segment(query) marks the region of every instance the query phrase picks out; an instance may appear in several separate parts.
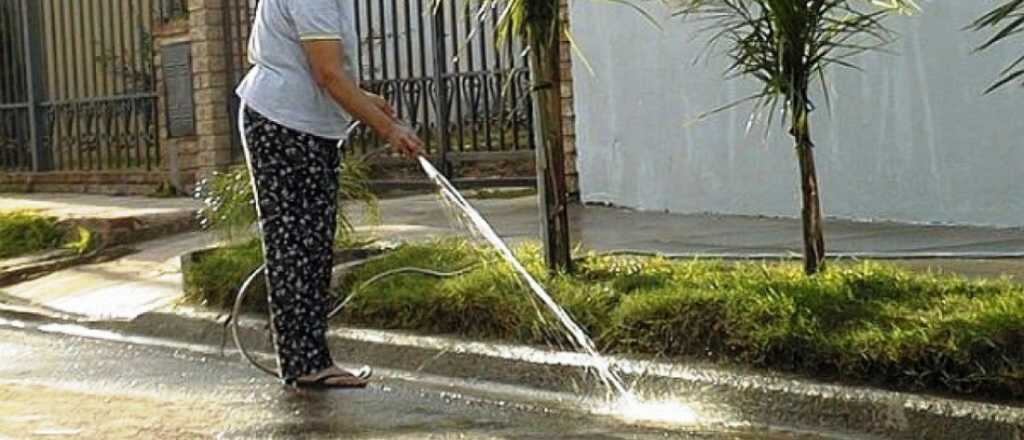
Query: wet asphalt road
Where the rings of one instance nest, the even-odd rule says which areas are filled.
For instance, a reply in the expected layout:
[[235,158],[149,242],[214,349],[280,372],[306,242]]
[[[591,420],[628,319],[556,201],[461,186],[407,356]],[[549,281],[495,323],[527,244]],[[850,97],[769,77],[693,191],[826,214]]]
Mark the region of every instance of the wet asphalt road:
[[39,331],[32,324],[20,329],[0,322],[0,439],[13,438],[328,438],[351,439],[495,439],[520,440],[553,439],[806,439],[818,437],[745,429],[674,427],[644,427],[570,410],[537,407],[475,396],[470,392],[417,381],[414,376],[379,378],[365,391],[299,391],[283,387],[271,378],[260,376],[235,357],[206,353],[202,350],[104,340]]

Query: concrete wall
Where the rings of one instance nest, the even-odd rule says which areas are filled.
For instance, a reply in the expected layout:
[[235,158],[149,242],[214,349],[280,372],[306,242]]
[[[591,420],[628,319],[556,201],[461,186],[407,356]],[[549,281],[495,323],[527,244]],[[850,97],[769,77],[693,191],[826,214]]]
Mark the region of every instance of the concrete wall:
[[[816,143],[826,215],[850,218],[970,224],[1024,226],[1024,181],[1020,178],[1024,158],[1024,92],[1014,89],[983,97],[982,92],[1018,53],[1005,47],[980,56],[970,53],[983,36],[959,31],[992,4],[986,1],[924,2],[925,11],[912,18],[895,17],[890,23],[901,35],[890,48],[897,54],[866,54],[857,60],[867,71],[835,70],[832,76],[832,110],[830,114],[819,94],[812,130]],[[757,88],[752,82],[721,80],[727,62],[719,53],[695,63],[705,46],[694,31],[698,25],[668,20],[668,12],[655,2],[642,3],[666,22],[661,32],[630,10],[605,2],[576,0],[571,9],[572,32],[594,72],[578,59],[574,62],[578,160],[582,198],[589,202],[604,202],[647,210],[782,216],[799,216],[797,169],[790,141],[776,121],[767,137],[763,122],[746,133],[749,105],[686,126],[698,114],[746,96]]]

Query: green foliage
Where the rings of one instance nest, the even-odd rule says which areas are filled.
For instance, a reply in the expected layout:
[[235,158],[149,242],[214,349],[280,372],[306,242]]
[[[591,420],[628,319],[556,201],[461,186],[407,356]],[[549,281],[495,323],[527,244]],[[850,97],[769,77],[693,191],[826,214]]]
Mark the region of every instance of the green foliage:
[[[230,310],[234,303],[238,290],[248,276],[263,263],[261,243],[257,240],[249,240],[247,242],[194,254],[194,260],[183,267],[183,273],[185,284],[184,300],[191,303],[226,310]],[[266,288],[265,283],[261,277],[250,291],[246,301],[247,311],[266,311]]]
[[698,18],[706,22],[702,31],[710,35],[708,46],[724,45],[731,62],[727,69],[728,76],[754,79],[761,83],[761,89],[753,95],[703,114],[702,118],[752,101],[754,107],[751,123],[767,115],[766,131],[770,128],[776,115],[781,114],[781,121],[790,123],[789,134],[794,138],[801,177],[805,270],[808,275],[816,274],[824,268],[825,248],[823,222],[814,156],[810,114],[816,108],[810,97],[811,85],[816,81],[821,87],[827,105],[829,100],[827,73],[829,66],[855,67],[850,58],[867,51],[876,49],[888,42],[890,33],[882,21],[890,15],[910,12],[918,7],[913,0],[680,0],[675,16]]
[[0,258],[19,257],[33,252],[56,248],[60,245],[63,235],[58,225],[58,220],[53,217],[42,216],[24,211],[16,211],[14,212],[0,212]]
[[495,8],[502,12],[497,28],[497,36],[499,40],[511,37],[516,37],[528,42],[533,41],[548,41],[553,36],[552,32],[556,29],[558,14],[558,2],[546,0],[510,0],[506,1],[494,0],[481,0],[479,4],[479,11],[485,11]]
[[[655,258],[589,257],[581,262],[578,274],[547,277],[538,247],[529,244],[516,250],[531,272],[543,279],[549,291],[605,349],[627,353],[693,357],[913,390],[924,390],[1020,398],[1024,395],[1024,352],[1018,348],[1024,340],[1024,286],[1005,280],[974,281],[950,275],[912,273],[877,263],[836,264],[829,273],[807,278],[798,264],[729,263],[710,261],[673,261]],[[341,319],[347,324],[533,343],[561,343],[550,316],[536,308],[527,289],[497,256],[460,240],[406,246],[354,273],[341,291],[358,294]],[[383,271],[410,266],[452,271],[479,264],[464,276],[440,279],[411,274],[392,277],[363,288],[362,282]]]
[[[1009,42],[1011,38],[1024,33],[1024,0],[1007,0],[977,20],[969,27],[977,31],[990,31],[994,34],[977,49],[980,51],[987,50],[994,46]],[[999,80],[985,91],[989,93],[1009,84],[1020,81],[1020,86],[1024,86],[1024,55],[1022,55],[1001,72]]]
[[[217,231],[227,241],[236,242],[251,236],[250,229],[257,219],[252,185],[249,171],[246,166],[237,166],[225,172],[214,173],[213,177],[202,182],[197,187],[196,196],[204,201],[204,206],[199,213],[203,227]],[[339,178],[339,204],[351,201],[360,203],[365,206],[371,222],[379,221],[379,210],[378,201],[369,184],[368,169],[365,163],[357,159],[350,159],[343,162]],[[353,244],[351,237],[354,227],[352,220],[343,209],[338,209],[338,244]]]
[[767,112],[769,121],[781,104],[796,103],[799,114],[793,114],[789,105],[782,105],[785,114],[797,120],[804,118],[814,107],[807,95],[809,84],[817,77],[827,98],[826,69],[831,66],[855,67],[849,58],[864,52],[875,49],[888,42],[890,33],[882,21],[890,14],[913,12],[917,7],[914,0],[819,0],[802,1],[782,0],[681,0],[681,5],[674,15],[701,19],[707,22],[702,31],[710,35],[710,45],[725,45],[728,56],[733,60],[727,71],[731,76],[752,78],[762,82],[762,89],[757,94],[708,113],[719,112],[745,102],[755,101],[755,109]]
[[[952,275],[912,273],[878,263],[836,264],[830,272],[808,279],[798,264],[729,263],[716,261],[673,261],[657,258],[607,257],[589,256],[581,262],[578,274],[547,277],[541,252],[535,244],[517,247],[517,255],[563,307],[607,350],[625,353],[695,358],[874,384],[888,387],[1002,397],[1024,398],[1024,317],[1024,286],[1007,280],[969,280]],[[548,312],[541,309],[512,269],[495,254],[465,241],[449,240],[403,247],[384,258],[368,264],[346,278],[337,295],[353,292],[356,296],[340,319],[345,324],[528,343],[566,343]],[[207,252],[185,269],[188,301],[224,309],[231,307],[239,285],[262,261],[259,241]],[[362,284],[375,275],[398,268],[417,267],[453,271],[474,266],[463,276],[441,279],[412,274],[397,275],[368,286]],[[265,311],[265,285],[258,281],[247,303],[249,311]]]

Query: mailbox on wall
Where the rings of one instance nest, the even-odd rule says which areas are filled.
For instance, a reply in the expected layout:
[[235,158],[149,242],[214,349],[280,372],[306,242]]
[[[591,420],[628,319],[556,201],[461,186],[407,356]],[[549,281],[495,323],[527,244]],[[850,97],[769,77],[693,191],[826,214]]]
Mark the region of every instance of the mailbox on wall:
[[195,108],[193,95],[194,89],[192,69],[191,44],[187,42],[164,45],[161,50],[163,71],[165,88],[167,124],[168,136],[172,138],[196,135],[196,125]]

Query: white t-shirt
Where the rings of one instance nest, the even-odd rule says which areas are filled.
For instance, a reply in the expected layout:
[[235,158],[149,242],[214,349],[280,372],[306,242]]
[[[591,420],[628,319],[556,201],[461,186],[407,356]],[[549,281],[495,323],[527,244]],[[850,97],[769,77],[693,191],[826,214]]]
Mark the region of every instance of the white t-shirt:
[[345,51],[345,68],[356,79],[356,53],[358,41],[354,20],[353,0],[262,0],[259,4],[249,43],[249,57],[253,66],[235,91],[249,107],[283,126],[325,138],[339,139],[343,137],[352,118],[316,83],[302,45],[303,41],[331,39],[342,41]]

